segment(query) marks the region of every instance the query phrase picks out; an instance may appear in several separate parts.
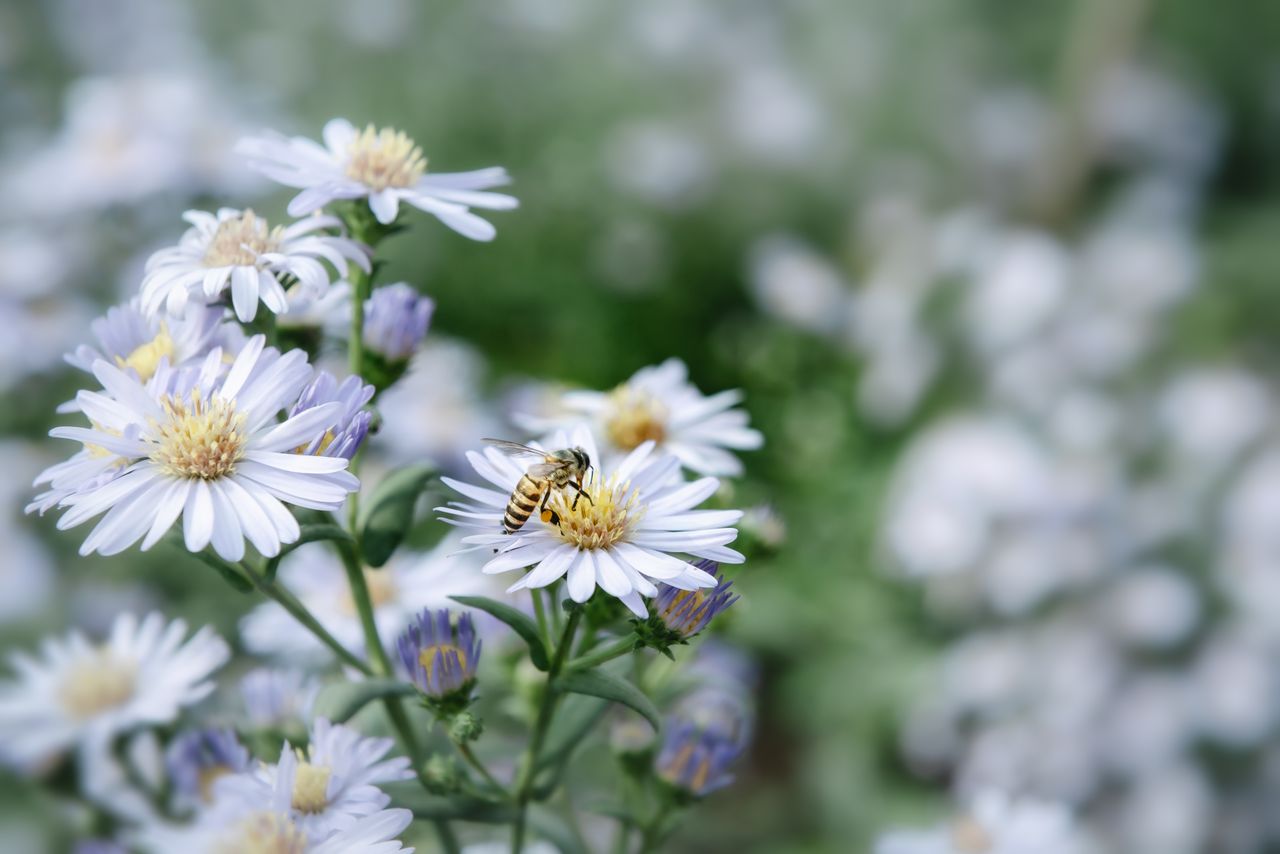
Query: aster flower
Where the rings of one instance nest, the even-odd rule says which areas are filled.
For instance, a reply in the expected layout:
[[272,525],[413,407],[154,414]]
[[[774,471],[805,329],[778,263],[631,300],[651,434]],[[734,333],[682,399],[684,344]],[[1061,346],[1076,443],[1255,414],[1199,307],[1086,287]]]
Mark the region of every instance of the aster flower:
[[713,727],[702,727],[692,721],[676,720],[668,722],[662,747],[656,762],[656,774],[672,787],[693,797],[701,797],[732,783],[734,778],[727,770],[743,751],[741,743],[729,734]]
[[377,289],[365,303],[363,338],[365,348],[390,363],[402,363],[410,359],[425,336],[435,307],[434,301],[406,283],[400,282]]
[[[653,442],[644,442],[614,466],[593,467],[582,485],[591,498],[575,502],[570,490],[557,490],[546,503],[559,519],[558,526],[542,520],[536,512],[516,533],[504,534],[502,519],[511,495],[527,467],[524,460],[508,457],[494,447],[468,454],[468,460],[489,485],[477,486],[445,477],[442,481],[471,500],[437,508],[449,523],[469,531],[461,542],[497,553],[482,567],[487,574],[527,567],[531,569],[508,590],[544,587],[566,575],[569,595],[575,602],[587,602],[598,584],[608,594],[619,598],[638,618],[649,616],[641,597],[658,595],[653,579],[681,589],[716,587],[716,577],[674,555],[683,554],[730,563],[741,563],[744,556],[726,546],[738,536],[732,525],[741,517],[741,512],[692,509],[714,493],[720,483],[712,477],[686,484],[674,479],[680,465],[676,457],[655,455]],[[570,434],[554,434],[546,448],[581,447],[593,461],[599,459],[594,437],[583,427]]]
[[91,329],[100,346],[82,345],[64,357],[69,364],[90,374],[96,361],[105,360],[131,371],[144,383],[151,379],[163,359],[173,368],[200,361],[215,346],[234,346],[243,342],[237,325],[223,323],[224,313],[223,307],[191,304],[178,316],[162,318],[147,314],[142,310],[140,298],[136,297],[123,304],[113,307],[104,315],[91,323]]
[[249,725],[258,729],[284,729],[309,717],[321,685],[315,677],[298,670],[257,668],[244,676],[239,685],[245,713]]
[[511,181],[504,168],[496,167],[461,173],[427,173],[427,160],[413,141],[402,132],[370,125],[360,132],[346,119],[332,119],[323,128],[324,146],[301,136],[289,138],[274,132],[243,139],[235,149],[249,158],[249,166],[283,185],[303,190],[288,205],[290,215],[301,217],[337,200],[368,198],[368,206],[380,224],[391,224],[396,218],[402,201],[438,217],[446,226],[471,239],[489,241],[496,233],[493,226],[468,210],[473,207],[495,210],[515,209],[518,200],[506,195],[481,191],[505,185]]
[[250,755],[231,729],[208,728],[188,731],[177,736],[169,745],[165,755],[165,763],[175,799],[181,809],[211,802],[213,782],[225,775],[245,772],[250,767]]
[[[449,607],[451,595],[494,593],[491,580],[479,573],[466,572],[452,555],[458,547],[456,539],[448,538],[428,553],[400,553],[384,567],[365,571],[380,637],[390,640],[398,636],[424,607]],[[319,544],[302,546],[283,560],[278,573],[279,582],[292,591],[343,646],[357,654],[364,654],[364,634],[351,595],[345,571],[331,551]],[[326,663],[333,653],[274,602],[260,604],[241,621],[240,631],[246,647],[257,654],[294,662]]]
[[702,631],[714,617],[729,608],[739,597],[730,593],[731,581],[721,579],[716,562],[704,560],[695,565],[713,575],[717,582],[714,588],[687,590],[664,584],[659,584],[659,593],[654,602],[654,614],[668,630],[681,639],[688,639]]
[[456,628],[451,624],[451,613],[447,610],[432,611],[427,608],[396,642],[400,661],[411,680],[424,695],[439,700],[468,693],[474,681],[481,650],[481,642],[477,638],[470,613],[464,613],[459,616]]
[[742,464],[729,450],[754,450],[763,444],[761,433],[749,427],[747,413],[732,408],[743,399],[740,391],[730,389],[707,397],[688,381],[686,364],[676,358],[658,365],[644,368],[610,392],[572,391],[563,394],[559,413],[550,416],[524,415],[515,419],[525,428],[539,432],[587,421],[596,435],[604,439],[605,462],[613,461],[650,441],[662,452],[676,457],[684,468],[699,475],[730,476],[742,474]]
[[305,446],[297,449],[301,453],[352,459],[366,438],[373,414],[363,408],[373,398],[375,387],[363,383],[359,377],[349,376],[340,383],[334,376],[326,371],[320,371],[315,378],[303,391],[289,412],[291,418],[320,406],[336,402],[340,405],[331,428],[318,436]]
[[235,314],[244,323],[256,317],[259,300],[276,315],[288,309],[284,277],[292,277],[304,288],[318,294],[330,287],[330,275],[321,261],[327,261],[345,278],[349,260],[367,272],[371,269],[366,248],[352,240],[321,232],[342,226],[335,217],[318,216],[305,218],[285,227],[272,228],[251,210],[221,209],[215,214],[188,210],[183,217],[192,225],[177,246],[157,251],[148,261],[141,291],[142,309],[153,316],[164,306],[170,314],[181,314],[193,293],[203,302],[213,302],[229,289]]
[[215,785],[218,802],[239,802],[250,805],[269,803],[281,790],[288,791],[288,814],[294,826],[311,838],[320,839],[386,807],[391,798],[377,788],[377,784],[409,779],[413,776],[408,758],[383,759],[393,746],[392,739],[364,737],[349,727],[318,718],[311,730],[308,749],[295,751],[286,741],[278,764],[262,766],[248,773],[223,778]]
[[214,690],[210,675],[228,659],[229,651],[224,641],[206,627],[184,642],[188,627],[181,619],[166,623],[162,616],[154,612],[140,621],[130,613],[117,616],[106,641],[97,646],[78,632],[44,640],[39,657],[15,652],[10,658],[17,677],[0,685],[0,760],[25,769],[41,766],[76,745],[104,744],[118,734],[139,727],[167,724],[176,718],[180,709],[197,702]]
[[199,552],[209,545],[226,560],[240,561],[247,537],[262,555],[271,556],[300,536],[300,528],[285,503],[321,510],[336,510],[359,485],[343,458],[295,453],[332,428],[343,407],[337,401],[319,405],[279,423],[276,415],[293,403],[313,374],[301,350],[281,355],[258,335],[247,343],[225,373],[220,349],[210,353],[199,370],[180,372],[163,369],[145,386],[135,376],[101,360],[93,368],[105,391],[80,393],[76,399],[93,426],[55,428],[51,434],[126,458],[130,464],[114,478],[77,490],[59,501],[68,509],[57,526],[64,530],[106,513],[83,543],[80,554],[116,554],[141,539],[143,551],[155,544],[182,515],[186,548]]
[[877,842],[874,854],[969,854],[976,851],[985,854],[1082,854],[1089,849],[1075,827],[1070,811],[1063,805],[1029,799],[1015,800],[997,791],[984,791],[974,798],[970,810],[945,826],[925,831],[896,831],[885,834]]

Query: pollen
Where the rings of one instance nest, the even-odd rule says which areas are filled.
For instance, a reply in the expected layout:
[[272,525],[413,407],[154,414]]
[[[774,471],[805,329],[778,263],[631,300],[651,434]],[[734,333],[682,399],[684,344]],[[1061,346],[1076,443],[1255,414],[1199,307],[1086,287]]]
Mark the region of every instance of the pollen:
[[213,848],[214,854],[302,854],[306,849],[307,840],[304,832],[284,816],[268,812],[261,812],[250,816],[239,823],[232,832],[218,842]]
[[465,650],[455,644],[436,644],[424,647],[419,653],[418,660],[425,670],[428,684],[433,683],[433,674],[437,653],[439,653],[441,662],[448,662],[451,653],[456,653],[460,669],[465,673],[467,666],[467,656]]
[[349,145],[346,176],[367,186],[376,191],[392,188],[407,188],[416,184],[426,171],[427,161],[419,147],[405,133],[389,128],[378,129],[369,124]]
[[58,696],[63,708],[73,719],[84,720],[125,704],[135,693],[137,669],[135,662],[120,659],[107,649],[100,649],[70,666],[58,690]]
[[620,449],[631,450],[649,440],[660,444],[666,438],[668,413],[667,407],[652,394],[623,384],[610,393],[605,418],[605,431],[611,443]]
[[593,470],[584,483],[584,491],[591,497],[581,496],[574,508],[574,497],[578,494],[571,488],[557,490],[547,506],[559,516],[558,532],[561,538],[581,550],[595,550],[608,548],[626,538],[644,512],[636,504],[635,492],[629,488],[629,482],[619,482],[614,478],[598,481]]
[[328,786],[332,772],[328,766],[317,766],[308,762],[300,750],[298,751],[299,761],[296,771],[291,801],[292,808],[307,814],[316,814],[322,812],[328,805]]
[[180,478],[214,480],[230,475],[244,455],[247,438],[244,432],[244,416],[236,412],[234,402],[215,399],[205,401],[194,389],[189,398],[169,397],[162,403],[167,419],[156,426],[157,446],[150,456],[169,475]]
[[133,369],[143,383],[148,382],[154,375],[162,359],[168,358],[172,362],[175,352],[175,345],[166,325],[162,323],[158,334],[151,340],[137,347],[126,357],[116,357],[118,367]]
[[256,266],[260,254],[276,251],[282,240],[282,227],[269,228],[266,220],[259,217],[249,208],[238,216],[222,221],[218,226],[203,258],[203,265],[210,268],[233,266]]

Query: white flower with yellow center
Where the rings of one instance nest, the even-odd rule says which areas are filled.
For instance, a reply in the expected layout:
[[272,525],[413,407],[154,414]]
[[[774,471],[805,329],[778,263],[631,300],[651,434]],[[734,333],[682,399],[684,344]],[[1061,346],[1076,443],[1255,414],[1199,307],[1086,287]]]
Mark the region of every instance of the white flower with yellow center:
[[[481,574],[466,572],[452,556],[459,546],[455,538],[449,538],[427,553],[399,553],[385,567],[365,571],[380,637],[390,646],[424,607],[445,608],[452,605],[449,595],[493,595],[495,585]],[[330,549],[321,544],[307,544],[284,558],[278,572],[278,580],[296,595],[342,645],[356,654],[364,654],[364,633],[351,594],[345,571]],[[258,655],[292,663],[322,664],[332,660],[332,653],[277,603],[262,603],[240,621],[240,634],[247,649]]]
[[271,227],[251,210],[221,209],[216,214],[188,210],[183,216],[192,226],[176,246],[157,251],[149,258],[141,288],[142,308],[150,316],[165,308],[170,315],[182,315],[191,296],[208,303],[218,300],[228,289],[236,317],[246,323],[256,316],[259,301],[275,314],[286,313],[290,301],[285,288],[292,283],[318,296],[328,289],[332,278],[323,261],[327,261],[341,277],[346,277],[350,261],[368,273],[371,265],[366,247],[353,240],[327,233],[342,226],[336,218],[324,216],[307,217],[288,226]]
[[747,413],[733,407],[743,399],[739,390],[728,390],[706,397],[688,381],[688,371],[682,360],[670,359],[657,366],[645,367],[611,392],[569,391],[561,397],[559,410],[552,415],[523,415],[516,420],[525,428],[539,432],[586,421],[604,442],[605,462],[615,461],[647,442],[653,442],[659,451],[676,457],[684,468],[699,475],[732,476],[742,474],[742,464],[730,450],[754,450],[763,444],[761,433],[749,427]]
[[101,746],[118,734],[140,727],[168,724],[177,717],[180,709],[204,699],[215,687],[209,676],[227,660],[230,652],[224,641],[206,627],[184,642],[188,629],[181,619],[166,624],[162,616],[154,613],[140,621],[130,613],[116,617],[106,641],[96,645],[79,632],[44,640],[38,656],[15,652],[10,659],[16,678],[0,684],[0,761],[24,769],[37,769],[74,747]]
[[223,322],[225,312],[221,307],[190,304],[182,315],[174,317],[154,317],[143,312],[140,299],[136,297],[127,302],[109,309],[105,315],[92,322],[91,329],[100,347],[82,345],[64,357],[67,363],[90,374],[96,361],[106,360],[135,373],[142,382],[150,380],[163,361],[175,368],[201,360],[214,346],[236,346],[244,341],[238,325]]
[[435,216],[453,230],[474,240],[491,241],[496,233],[493,225],[469,211],[473,207],[494,210],[512,210],[519,204],[513,196],[483,191],[508,184],[510,180],[504,168],[496,167],[461,173],[429,173],[422,151],[404,132],[370,126],[360,132],[346,119],[332,119],[323,128],[324,146],[304,137],[288,137],[272,132],[241,140],[236,150],[248,157],[250,166],[280,184],[302,190],[288,205],[290,215],[303,216],[337,200],[367,198],[370,209],[380,223],[390,224],[397,218],[401,200]]
[[533,460],[508,456],[493,447],[467,454],[472,466],[492,487],[482,487],[443,477],[445,483],[471,500],[436,509],[447,515],[446,521],[468,531],[462,542],[495,553],[482,568],[486,574],[525,568],[530,570],[508,590],[544,587],[567,575],[568,596],[578,603],[588,601],[597,586],[621,600],[637,617],[648,617],[642,597],[657,595],[655,580],[680,589],[715,588],[716,578],[676,554],[728,563],[741,563],[744,556],[726,546],[737,537],[736,523],[743,514],[736,510],[694,510],[717,490],[719,482],[710,476],[687,484],[674,479],[680,465],[676,457],[655,455],[653,441],[644,442],[614,466],[600,465],[596,442],[589,430],[582,428],[554,435],[542,446],[552,450],[580,446],[595,464],[583,482],[584,496],[576,501],[573,489],[554,490],[546,505],[558,518],[558,524],[544,520],[536,509],[519,531],[504,534],[503,517],[513,491]]
[[198,552],[210,545],[221,557],[234,562],[244,558],[246,537],[263,556],[279,554],[281,544],[296,541],[300,526],[285,504],[326,511],[337,510],[359,485],[343,457],[296,453],[322,437],[342,415],[340,402],[323,403],[279,422],[278,416],[294,404],[314,373],[301,350],[281,354],[257,336],[247,342],[228,369],[219,350],[211,351],[200,368],[181,371],[162,368],[146,386],[133,374],[101,360],[93,368],[105,390],[79,393],[76,401],[93,426],[55,428],[49,435],[76,440],[129,461],[115,477],[78,489],[60,500],[59,505],[69,508],[57,525],[64,530],[106,512],[82,545],[80,553],[117,554],[141,539],[143,551],[155,544],[181,516],[187,549]]
[[366,738],[350,727],[317,718],[312,728],[307,749],[294,749],[286,741],[278,764],[262,766],[252,771],[224,778],[216,783],[215,796],[218,801],[260,804],[270,802],[275,792],[289,792],[288,811],[293,824],[311,839],[320,839],[360,818],[383,810],[391,800],[377,785],[413,778],[409,760],[402,757],[384,758],[395,743],[389,738]]

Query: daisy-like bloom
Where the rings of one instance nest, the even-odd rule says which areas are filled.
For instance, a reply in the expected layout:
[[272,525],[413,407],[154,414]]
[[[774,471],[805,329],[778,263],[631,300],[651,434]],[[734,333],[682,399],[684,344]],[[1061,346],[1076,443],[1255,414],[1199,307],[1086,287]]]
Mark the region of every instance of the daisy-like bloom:
[[[449,595],[493,595],[493,581],[480,573],[470,572],[452,556],[459,546],[456,539],[449,538],[425,554],[400,553],[384,567],[365,571],[380,637],[390,642],[402,633],[424,607],[443,608],[452,605]],[[364,652],[364,634],[342,563],[322,544],[309,544],[298,549],[285,558],[279,569],[278,580],[290,589],[343,646],[358,655]],[[289,661],[321,664],[332,660],[332,652],[277,604],[269,601],[252,610],[240,623],[240,633],[247,648],[257,654]]]
[[289,791],[288,810],[293,825],[311,838],[321,839],[360,818],[381,811],[391,800],[376,784],[408,779],[413,776],[408,758],[384,758],[393,746],[393,740],[384,738],[366,738],[353,729],[318,718],[312,729],[307,750],[293,749],[286,741],[278,765],[264,765],[246,774],[223,778],[216,785],[217,800],[237,800],[250,804],[268,803],[281,788]]
[[367,249],[354,240],[324,232],[342,227],[338,218],[323,216],[308,217],[285,227],[273,227],[251,210],[221,209],[215,214],[188,210],[183,216],[192,226],[176,246],[156,251],[147,262],[141,293],[143,311],[154,316],[164,306],[171,315],[182,314],[190,297],[195,294],[200,302],[213,302],[229,289],[235,314],[244,323],[256,317],[259,301],[277,315],[289,309],[283,278],[292,277],[300,286],[318,295],[330,287],[330,275],[322,261],[327,261],[344,278],[347,274],[349,260],[368,273],[371,267]]
[[105,391],[81,391],[76,399],[93,426],[55,428],[51,434],[126,458],[130,464],[113,479],[65,496],[59,504],[69,508],[57,525],[64,530],[106,512],[82,545],[80,553],[117,554],[141,539],[143,551],[155,544],[182,515],[186,548],[198,552],[211,545],[222,558],[238,562],[245,554],[245,537],[265,556],[278,555],[281,545],[298,539],[300,527],[285,503],[331,512],[359,485],[343,458],[297,453],[333,427],[343,408],[339,402],[321,404],[279,423],[276,416],[293,404],[314,373],[301,350],[283,354],[263,346],[263,336],[254,336],[226,370],[220,349],[212,350],[198,370],[173,371],[163,367],[146,386],[134,375],[101,360],[93,368]]
[[649,442],[678,459],[684,468],[699,475],[732,476],[742,474],[742,464],[729,450],[752,450],[763,446],[763,436],[749,426],[746,412],[732,408],[742,400],[741,391],[729,390],[706,397],[688,381],[686,364],[676,358],[658,365],[644,368],[610,392],[573,391],[563,394],[559,413],[549,416],[526,415],[516,418],[519,424],[537,433],[587,420],[595,434],[604,440],[605,462],[611,462]]
[[171,742],[165,754],[165,762],[174,797],[181,809],[211,803],[213,782],[226,775],[246,772],[250,765],[250,755],[231,729],[210,728],[182,733]]
[[743,751],[743,745],[730,734],[713,727],[702,727],[691,721],[677,719],[668,723],[662,747],[655,766],[658,777],[671,786],[694,797],[702,797],[733,782],[733,777],[727,770]]
[[1027,854],[1083,854],[1091,849],[1075,826],[1070,810],[1063,805],[1029,799],[1015,800],[997,791],[984,791],[974,798],[968,811],[944,826],[924,831],[896,831],[883,835],[877,842],[874,854]]
[[224,311],[221,307],[192,304],[179,316],[162,318],[143,313],[140,299],[136,297],[126,303],[109,309],[105,315],[92,322],[91,329],[100,347],[82,345],[64,357],[67,363],[90,374],[96,361],[106,360],[131,371],[144,383],[151,379],[163,360],[174,368],[200,361],[215,346],[229,347],[242,343],[243,336],[237,336],[238,326],[223,323]]
[[257,729],[289,729],[310,717],[311,711],[320,689],[320,684],[317,678],[299,670],[257,668],[244,676],[239,684],[245,713],[249,725]]
[[314,439],[307,445],[298,449],[299,453],[338,457],[348,460],[352,459],[367,435],[373,414],[363,408],[374,397],[374,386],[365,384],[359,377],[351,376],[340,382],[328,371],[320,371],[315,378],[303,391],[289,413],[291,418],[320,406],[336,402],[340,406],[331,428]]
[[712,561],[701,561],[696,565],[714,576],[717,582],[713,589],[687,590],[663,584],[659,584],[659,593],[654,602],[654,612],[667,629],[684,639],[691,638],[703,630],[715,616],[723,612],[740,598],[730,592],[731,581],[721,579],[717,564]]
[[338,334],[343,333],[349,325],[351,293],[350,282],[340,279],[318,294],[296,282],[286,289],[285,295],[287,306],[285,311],[277,316],[278,328],[293,330],[326,330]]
[[391,363],[402,363],[411,358],[426,335],[435,305],[434,301],[406,283],[400,282],[377,289],[365,304],[363,339],[365,348]]
[[118,734],[140,727],[167,724],[176,718],[180,709],[204,699],[215,687],[209,676],[229,658],[228,645],[206,626],[184,642],[188,629],[181,619],[166,624],[162,616],[154,612],[140,621],[131,614],[118,615],[105,642],[96,645],[78,632],[44,641],[39,657],[16,652],[10,659],[17,678],[0,685],[0,759],[11,765],[28,769],[40,767],[73,747],[90,744],[103,745]]
[[[587,602],[598,585],[607,593],[618,598],[642,620],[649,616],[642,597],[658,595],[654,580],[682,589],[715,588],[717,578],[675,555],[680,554],[729,563],[741,563],[744,556],[726,546],[738,536],[734,526],[742,512],[692,509],[716,492],[720,482],[711,476],[686,484],[675,479],[680,463],[674,456],[655,455],[653,442],[644,442],[614,466],[593,467],[582,484],[587,497],[576,500],[572,489],[554,490],[546,505],[558,517],[559,525],[542,520],[536,511],[516,533],[504,534],[503,516],[516,485],[534,460],[507,456],[494,447],[468,454],[468,460],[489,486],[477,486],[445,477],[443,482],[472,501],[437,508],[449,523],[469,531],[461,542],[497,553],[483,566],[484,573],[499,573],[521,568],[531,569],[508,589],[542,588],[567,575],[568,595],[576,602]],[[600,459],[592,433],[581,426],[569,434],[555,434],[545,446],[551,449],[579,447],[594,461]]]
[[397,645],[400,661],[413,683],[428,697],[439,699],[467,693],[474,682],[481,651],[481,642],[477,637],[470,613],[461,614],[454,628],[449,610],[432,611],[428,609],[422,612],[414,623],[398,638]]
[[273,132],[241,140],[235,149],[248,157],[250,167],[283,185],[303,190],[288,205],[290,216],[303,216],[337,200],[367,198],[370,210],[381,224],[395,222],[402,201],[437,217],[447,226],[470,239],[491,241],[497,232],[491,224],[468,210],[472,207],[494,210],[513,210],[518,204],[516,198],[483,190],[508,184],[510,179],[504,168],[496,167],[461,173],[427,173],[427,161],[419,147],[404,133],[388,128],[377,129],[370,125],[360,132],[346,119],[332,119],[323,128],[324,146],[304,137],[289,137]]

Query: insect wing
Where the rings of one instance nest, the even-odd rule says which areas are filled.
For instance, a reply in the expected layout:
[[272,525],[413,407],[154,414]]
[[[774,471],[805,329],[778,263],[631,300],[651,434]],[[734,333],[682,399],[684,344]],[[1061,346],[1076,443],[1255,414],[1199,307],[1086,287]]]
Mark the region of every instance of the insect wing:
[[504,453],[511,456],[532,456],[540,458],[544,458],[548,455],[546,451],[535,448],[515,442],[504,440],[489,438],[481,440],[493,446]]

